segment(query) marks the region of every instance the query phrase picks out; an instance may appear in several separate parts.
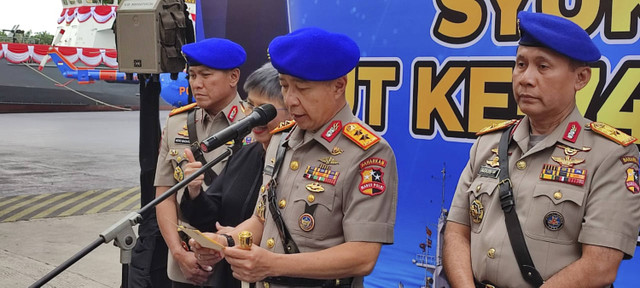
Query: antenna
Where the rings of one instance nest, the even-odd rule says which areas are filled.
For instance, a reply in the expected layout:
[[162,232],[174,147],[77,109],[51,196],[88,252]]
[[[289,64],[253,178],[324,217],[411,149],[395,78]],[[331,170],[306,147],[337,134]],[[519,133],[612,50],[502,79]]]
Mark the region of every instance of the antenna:
[[441,171],[442,175],[442,197],[441,208],[441,212],[444,208],[445,202],[445,186],[446,168],[446,162],[443,162],[443,166]]

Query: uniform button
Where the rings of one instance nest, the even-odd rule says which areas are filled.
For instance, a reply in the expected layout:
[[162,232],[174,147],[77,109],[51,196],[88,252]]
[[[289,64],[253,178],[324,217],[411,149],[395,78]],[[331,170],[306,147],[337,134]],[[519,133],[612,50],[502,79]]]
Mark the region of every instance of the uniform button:
[[286,201],[287,200],[283,199],[281,200],[280,200],[278,204],[279,208],[283,209],[284,208],[286,207]]
[[518,161],[517,160],[516,166],[519,170],[523,170],[526,169],[527,165],[526,161],[522,160]]
[[556,200],[560,200],[563,196],[561,192],[560,191],[556,191],[553,195],[553,196]]
[[308,202],[312,203],[313,201],[314,203],[315,197],[315,196],[311,194],[310,195],[309,194],[307,198]]
[[291,162],[290,165],[291,170],[296,171],[294,170],[298,170],[299,166],[299,165],[298,161],[295,161],[295,160]]
[[265,288],[269,288],[270,286],[271,285],[267,282],[265,282],[263,283]]
[[272,164],[275,163],[275,158],[271,158],[270,161]]
[[476,186],[476,192],[479,192],[481,188],[482,184],[480,184]]
[[261,193],[264,192],[265,188],[265,186],[261,186],[260,191]]
[[270,249],[274,247],[275,246],[275,242],[274,238],[269,238],[266,243],[267,243],[267,247]]
[[496,250],[494,248],[490,248],[487,253],[487,256],[492,259],[494,259]]

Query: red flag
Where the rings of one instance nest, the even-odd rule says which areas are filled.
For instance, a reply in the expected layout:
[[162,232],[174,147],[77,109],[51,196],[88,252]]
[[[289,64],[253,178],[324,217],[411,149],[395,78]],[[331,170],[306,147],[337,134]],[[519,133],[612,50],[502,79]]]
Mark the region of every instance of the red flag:
[[432,240],[431,239],[427,239],[427,245],[430,249],[432,246]]
[[426,233],[430,238],[432,235],[432,231],[428,228],[430,227],[426,226]]

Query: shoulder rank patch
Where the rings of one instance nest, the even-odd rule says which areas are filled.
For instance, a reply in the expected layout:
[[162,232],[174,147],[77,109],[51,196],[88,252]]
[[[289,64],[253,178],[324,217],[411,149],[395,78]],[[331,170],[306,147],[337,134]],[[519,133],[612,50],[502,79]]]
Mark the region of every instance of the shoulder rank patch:
[[494,131],[501,130],[503,129],[511,126],[518,122],[520,120],[514,119],[506,121],[499,123],[495,123],[482,129],[477,132],[476,131],[476,136],[478,136],[486,134]]
[[275,134],[279,132],[287,130],[291,128],[296,124],[295,120],[285,120],[287,121],[280,122],[280,124],[275,128],[268,133],[272,134]]
[[633,143],[637,140],[635,137],[628,135],[609,125],[601,122],[591,122],[589,125],[592,131],[593,131],[615,142],[624,146],[627,146]]
[[371,147],[375,144],[380,141],[380,137],[375,134],[367,129],[359,123],[353,122],[345,125],[342,133],[350,139],[364,150],[366,150]]
[[197,106],[197,103],[195,102],[178,108],[172,109],[168,116],[171,116],[176,115],[192,109]]

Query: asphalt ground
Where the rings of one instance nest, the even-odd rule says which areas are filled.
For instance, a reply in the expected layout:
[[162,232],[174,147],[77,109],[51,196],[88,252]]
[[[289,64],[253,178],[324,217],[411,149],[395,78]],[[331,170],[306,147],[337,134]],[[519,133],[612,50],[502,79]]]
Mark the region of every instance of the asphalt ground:
[[[27,287],[94,241],[113,224],[127,215],[131,211],[139,209],[139,166],[138,161],[139,111],[121,112],[26,113],[0,114],[0,134],[4,136],[0,142],[0,287]],[[100,246],[42,287],[120,287],[121,279],[120,249],[109,243]],[[169,111],[160,111],[160,123],[164,124]]]

